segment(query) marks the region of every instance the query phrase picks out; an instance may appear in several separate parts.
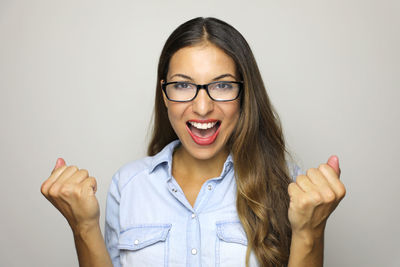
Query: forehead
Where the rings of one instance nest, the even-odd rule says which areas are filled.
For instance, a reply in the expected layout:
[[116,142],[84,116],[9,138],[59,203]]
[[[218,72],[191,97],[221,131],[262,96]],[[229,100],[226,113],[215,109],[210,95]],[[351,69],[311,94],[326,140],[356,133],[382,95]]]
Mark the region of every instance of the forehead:
[[212,44],[208,43],[201,45],[186,47],[179,50],[172,56],[169,65],[168,73],[167,77],[169,78],[176,74],[183,74],[191,77],[195,80],[205,82],[223,74],[230,74],[236,77],[236,65],[232,58],[226,54],[223,50]]

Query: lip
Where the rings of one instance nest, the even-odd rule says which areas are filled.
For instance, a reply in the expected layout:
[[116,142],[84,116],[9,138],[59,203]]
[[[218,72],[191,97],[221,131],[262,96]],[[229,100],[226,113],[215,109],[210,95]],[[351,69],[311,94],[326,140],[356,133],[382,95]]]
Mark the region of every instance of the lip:
[[203,123],[208,123],[217,122],[220,120],[213,119],[201,120],[194,119],[186,121],[188,122],[192,122]]
[[[216,139],[219,133],[221,127],[219,126],[217,130],[212,136],[205,138],[194,135],[191,131],[188,125],[189,124],[186,124],[186,128],[188,132],[192,138],[195,143],[202,146],[211,145]],[[206,120],[189,120],[186,122],[208,123],[217,122],[221,122],[218,120],[212,119],[208,119]]]

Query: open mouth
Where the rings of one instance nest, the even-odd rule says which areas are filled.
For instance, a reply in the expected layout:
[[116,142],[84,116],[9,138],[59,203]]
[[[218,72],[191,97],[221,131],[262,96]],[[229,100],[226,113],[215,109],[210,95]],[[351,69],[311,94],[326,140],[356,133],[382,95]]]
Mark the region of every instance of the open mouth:
[[205,121],[189,121],[186,123],[187,129],[189,133],[194,141],[196,143],[200,145],[209,145],[213,143],[218,135],[221,123],[221,121],[215,120],[209,120]]

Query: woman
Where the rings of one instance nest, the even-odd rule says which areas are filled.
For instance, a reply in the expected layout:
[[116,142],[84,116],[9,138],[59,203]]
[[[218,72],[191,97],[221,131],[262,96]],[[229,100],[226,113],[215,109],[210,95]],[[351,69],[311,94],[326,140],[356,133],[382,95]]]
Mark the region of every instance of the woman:
[[169,37],[161,54],[158,68],[153,135],[148,150],[149,157],[125,165],[114,175],[107,200],[105,243],[100,232],[98,202],[94,195],[96,191],[96,180],[85,171],[73,166],[67,167],[62,159],[58,160],[51,176],[42,184],[42,192],[66,217],[74,233],[80,266],[175,266],[323,266],[323,237],[327,218],[345,195],[345,189],[339,178],[340,171],[337,156],[331,157],[327,163],[298,176],[298,168],[290,167],[285,159],[285,146],[279,122],[271,106],[256,63],[248,44],[238,31],[224,22],[213,18],[196,18],[181,25]]

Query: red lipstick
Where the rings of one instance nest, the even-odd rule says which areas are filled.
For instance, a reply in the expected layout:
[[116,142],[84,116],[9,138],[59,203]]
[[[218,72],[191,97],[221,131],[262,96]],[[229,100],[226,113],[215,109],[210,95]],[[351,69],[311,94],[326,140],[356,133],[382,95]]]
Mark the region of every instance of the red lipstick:
[[[216,139],[219,133],[220,127],[220,122],[217,120],[213,119],[209,119],[207,120],[189,120],[187,124],[186,123],[186,127],[190,135],[195,143],[202,146],[211,145]],[[189,122],[206,123],[211,123],[216,122],[217,124],[213,127],[218,127],[214,134],[208,137],[201,137],[197,135],[194,134],[191,130],[189,124]]]

